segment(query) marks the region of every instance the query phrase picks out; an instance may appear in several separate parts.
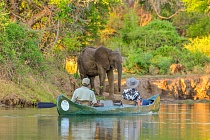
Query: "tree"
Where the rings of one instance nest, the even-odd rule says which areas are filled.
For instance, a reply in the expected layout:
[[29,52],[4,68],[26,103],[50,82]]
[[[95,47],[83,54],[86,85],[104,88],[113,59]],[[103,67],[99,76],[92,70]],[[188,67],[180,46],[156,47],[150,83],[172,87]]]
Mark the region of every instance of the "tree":
[[110,7],[120,2],[120,0],[100,0],[96,1],[92,0],[70,0],[35,0],[37,1],[29,0],[5,0],[5,6],[9,14],[11,19],[17,22],[24,23],[30,28],[39,31],[40,41],[39,46],[43,53],[49,54],[52,50],[61,48],[67,52],[73,53],[79,51],[83,47],[90,44],[95,41],[98,37],[98,31],[105,25],[108,12]]
[[[180,12],[184,10],[183,7],[182,2],[181,4],[180,0],[156,0],[158,1],[154,0],[149,0],[149,2],[152,8],[155,12],[157,16],[161,19],[166,19],[166,20],[170,19],[176,15]],[[160,14],[162,13],[163,15]]]

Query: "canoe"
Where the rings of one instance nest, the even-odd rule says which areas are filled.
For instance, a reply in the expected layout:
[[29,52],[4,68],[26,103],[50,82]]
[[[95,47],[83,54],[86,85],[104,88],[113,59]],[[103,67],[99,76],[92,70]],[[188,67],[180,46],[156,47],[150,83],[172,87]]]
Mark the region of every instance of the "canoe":
[[71,99],[66,96],[62,94],[60,94],[57,99],[56,106],[57,106],[57,110],[59,115],[119,115],[138,114],[157,113],[158,113],[160,105],[160,98],[159,94],[156,94],[151,97],[146,100],[148,100],[150,104],[149,105],[141,106],[130,105],[122,104],[114,104],[112,100],[101,100],[100,102],[104,103],[104,106],[102,107],[96,107],[77,104],[71,101]]

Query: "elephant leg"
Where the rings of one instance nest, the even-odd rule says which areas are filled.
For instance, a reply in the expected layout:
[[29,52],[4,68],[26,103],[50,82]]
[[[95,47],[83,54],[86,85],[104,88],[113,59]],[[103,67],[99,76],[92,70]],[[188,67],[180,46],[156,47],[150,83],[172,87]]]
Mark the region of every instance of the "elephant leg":
[[114,75],[113,68],[111,68],[108,72],[107,70],[107,74],[109,85],[109,97],[112,98],[114,97]]
[[100,74],[99,75],[100,84],[99,91],[100,96],[103,96],[104,89],[105,83],[106,73],[105,72]]
[[90,80],[91,90],[93,90],[95,94],[97,94],[97,90],[96,92],[94,82],[95,76],[89,77]]

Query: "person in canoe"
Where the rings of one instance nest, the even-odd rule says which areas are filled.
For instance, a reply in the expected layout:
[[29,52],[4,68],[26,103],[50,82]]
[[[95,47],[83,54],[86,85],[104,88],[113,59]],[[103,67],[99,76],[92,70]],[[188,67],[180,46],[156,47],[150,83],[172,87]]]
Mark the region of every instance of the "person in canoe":
[[123,90],[122,98],[125,100],[128,100],[135,101],[139,107],[141,105],[141,101],[140,92],[135,89],[138,85],[139,83],[139,81],[133,77],[130,77],[132,78],[128,78],[126,81],[126,84],[128,88]]
[[92,105],[96,107],[100,106],[104,106],[101,104],[97,103],[97,102],[94,92],[88,88],[88,86],[90,83],[90,79],[88,78],[84,78],[82,81],[82,85],[81,87],[76,89],[73,94],[71,101],[76,103],[90,106]]

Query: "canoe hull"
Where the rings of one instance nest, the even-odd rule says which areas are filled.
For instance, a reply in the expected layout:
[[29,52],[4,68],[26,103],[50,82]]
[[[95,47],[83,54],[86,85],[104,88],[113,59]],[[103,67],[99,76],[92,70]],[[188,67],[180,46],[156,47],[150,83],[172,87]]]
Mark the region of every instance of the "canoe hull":
[[96,107],[92,107],[83,105],[79,105],[74,103],[67,97],[61,94],[61,95],[58,96],[57,101],[57,110],[59,115],[119,115],[138,114],[146,114],[150,112],[152,113],[156,113],[159,111],[160,103],[160,98],[159,94],[157,94],[147,99],[149,100],[153,100],[155,101],[151,104],[146,106],[132,106],[134,107],[128,106],[130,107],[122,106],[112,106]]

